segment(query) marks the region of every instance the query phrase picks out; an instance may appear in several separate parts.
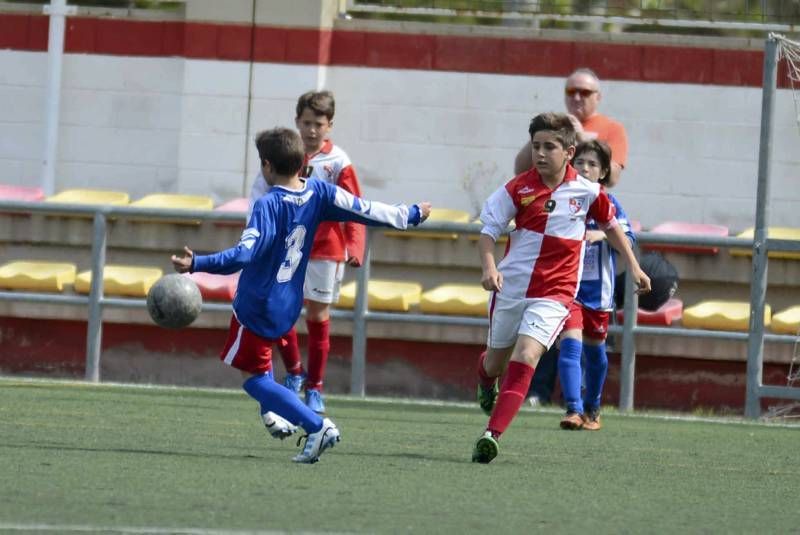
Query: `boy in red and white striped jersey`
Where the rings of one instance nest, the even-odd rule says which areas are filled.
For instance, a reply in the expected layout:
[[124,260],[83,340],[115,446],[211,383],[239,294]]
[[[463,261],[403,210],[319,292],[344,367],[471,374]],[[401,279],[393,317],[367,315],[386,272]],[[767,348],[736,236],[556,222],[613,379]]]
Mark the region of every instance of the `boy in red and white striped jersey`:
[[[640,268],[628,241],[616,220],[614,207],[600,185],[581,177],[569,163],[575,153],[576,133],[569,118],[566,114],[546,113],[534,117],[529,126],[532,148],[533,168],[517,176],[493,193],[485,202],[480,218],[484,224],[479,241],[483,287],[493,292],[490,299],[487,350],[479,357],[478,374],[479,378],[478,399],[480,406],[490,417],[485,431],[475,444],[472,462],[487,463],[497,457],[499,437],[508,427],[522,405],[538,360],[560,333],[577,292],[582,270],[587,217],[592,217],[606,234],[609,243],[622,253],[641,292],[650,291],[650,280]],[[513,219],[517,228],[510,235],[504,258],[497,265],[494,256],[495,242]],[[498,393],[497,382],[505,370],[505,377]]]

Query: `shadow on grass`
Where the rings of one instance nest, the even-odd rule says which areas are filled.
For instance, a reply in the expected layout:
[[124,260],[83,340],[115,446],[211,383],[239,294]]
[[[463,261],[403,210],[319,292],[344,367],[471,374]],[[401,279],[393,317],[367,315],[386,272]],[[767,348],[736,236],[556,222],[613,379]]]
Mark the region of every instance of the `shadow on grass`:
[[177,451],[169,451],[153,449],[148,449],[101,447],[95,448],[83,446],[75,446],[59,444],[27,443],[0,443],[0,448],[17,449],[31,449],[48,451],[49,450],[62,452],[65,451],[70,451],[92,453],[104,453],[134,454],[155,455],[170,457],[182,457],[216,459],[261,460],[270,460],[269,458],[250,454],[216,454],[195,452]]

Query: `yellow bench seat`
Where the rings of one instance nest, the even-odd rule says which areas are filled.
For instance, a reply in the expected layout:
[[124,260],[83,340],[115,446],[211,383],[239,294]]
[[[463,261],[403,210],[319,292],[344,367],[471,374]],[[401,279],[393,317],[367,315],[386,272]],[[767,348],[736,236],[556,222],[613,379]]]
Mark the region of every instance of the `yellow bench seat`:
[[[145,297],[151,287],[163,274],[162,269],[153,267],[145,267],[118,265],[106,265],[103,271],[103,295],[111,295],[137,297]],[[75,291],[79,293],[88,294],[91,288],[92,271],[85,271],[78,274],[75,280]]]
[[[151,194],[131,203],[130,206],[135,207],[180,210],[213,210],[213,201],[210,197],[204,196],[173,194]],[[134,221],[144,221],[152,223],[173,223],[199,225],[203,222],[199,220],[182,220],[178,221],[165,219],[149,218],[144,219],[136,217]]]
[[478,316],[482,317],[487,315],[488,300],[490,294],[479,285],[445,284],[422,293],[420,304],[421,312],[429,314],[446,314],[472,316]]
[[[461,210],[441,208],[433,208],[426,222],[423,225],[430,223],[470,223],[470,216],[468,212]],[[387,236],[410,238],[411,237],[433,239],[449,239],[454,240],[458,239],[458,233],[430,232],[424,232],[409,230],[403,231],[391,230],[384,233]]]
[[[800,241],[800,228],[784,227],[768,227],[767,232],[768,238],[775,239]],[[770,258],[800,260],[800,252],[786,251],[769,251],[767,257]],[[752,249],[731,248],[729,253],[733,256],[752,256]],[[748,238],[752,239],[754,236],[754,228],[750,228],[737,235],[738,238]]]
[[772,316],[771,330],[776,333],[794,335],[800,334],[800,305],[797,305],[784,310]]
[[56,203],[99,205],[127,205],[129,202],[129,194],[125,192],[108,190],[80,189],[71,189],[60,192],[45,199],[45,202]]
[[[693,306],[683,309],[682,326],[689,328],[732,331],[745,331],[749,330],[750,306],[749,302],[721,301],[703,301]],[[764,311],[764,325],[769,327],[771,318],[771,307],[767,304]]]
[[77,269],[75,265],[70,263],[35,261],[14,261],[0,266],[0,288],[18,290],[49,292],[62,292],[65,285],[74,283]]
[[173,194],[151,194],[131,203],[131,206],[151,208],[177,209],[198,210],[211,210],[213,207],[213,201],[210,197],[204,196]]
[[[422,287],[419,283],[403,281],[385,280],[370,280],[368,284],[368,306],[370,310],[407,312],[411,306],[418,305],[421,297]],[[337,306],[343,308],[353,308],[355,303],[356,289],[356,282],[352,281],[341,288],[339,300]]]

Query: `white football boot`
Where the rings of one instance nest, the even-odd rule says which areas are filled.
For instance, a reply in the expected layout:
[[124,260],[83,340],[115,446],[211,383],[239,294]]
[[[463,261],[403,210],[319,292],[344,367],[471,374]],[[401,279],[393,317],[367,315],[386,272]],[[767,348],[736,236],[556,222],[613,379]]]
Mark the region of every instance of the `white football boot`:
[[305,435],[298,440],[298,446],[304,437],[306,442],[302,452],[293,458],[293,462],[312,464],[317,462],[320,456],[326,449],[331,448],[340,440],[340,432],[334,423],[328,418],[324,418],[321,429],[315,433]]
[[272,437],[282,440],[292,435],[298,431],[298,427],[274,412],[269,411],[262,415],[262,419],[267,430]]

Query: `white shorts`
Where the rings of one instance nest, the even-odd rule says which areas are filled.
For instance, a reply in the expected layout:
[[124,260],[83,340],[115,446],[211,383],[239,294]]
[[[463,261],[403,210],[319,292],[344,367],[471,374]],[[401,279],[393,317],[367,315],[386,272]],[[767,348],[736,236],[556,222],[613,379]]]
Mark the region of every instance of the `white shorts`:
[[515,346],[518,334],[528,336],[538,341],[548,349],[560,333],[569,314],[568,308],[560,302],[551,299],[541,298],[506,298],[501,294],[494,292],[490,300],[489,327],[487,347],[499,349]]
[[304,298],[318,302],[331,304],[338,303],[341,284],[344,272],[344,263],[327,260],[315,260],[311,259],[308,264],[304,284]]

